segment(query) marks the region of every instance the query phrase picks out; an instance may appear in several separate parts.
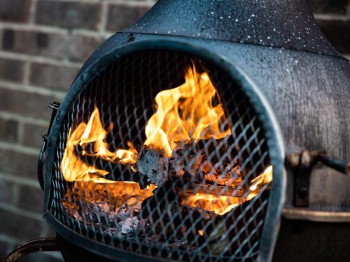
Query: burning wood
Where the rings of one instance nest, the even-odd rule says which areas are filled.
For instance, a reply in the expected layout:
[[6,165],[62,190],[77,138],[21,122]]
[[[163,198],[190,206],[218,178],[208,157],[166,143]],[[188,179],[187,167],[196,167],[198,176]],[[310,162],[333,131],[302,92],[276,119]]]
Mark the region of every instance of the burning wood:
[[[185,77],[185,83],[177,88],[162,91],[155,98],[157,111],[149,120],[145,128],[146,140],[143,145],[134,146],[131,142],[127,142],[129,149],[118,149],[113,152],[106,141],[107,134],[112,130],[112,123],[107,127],[103,127],[97,106],[93,112],[87,124],[82,122],[73,130],[69,131],[66,147],[60,168],[66,181],[74,182],[74,188],[68,189],[62,203],[67,213],[77,220],[103,229],[104,233],[116,238],[137,238],[149,243],[160,244],[164,246],[197,249],[204,243],[217,241],[228,228],[225,221],[229,217],[238,215],[237,206],[243,207],[265,188],[261,185],[269,184],[272,179],[272,168],[243,187],[243,179],[237,159],[238,153],[230,128],[215,88],[206,73],[198,73],[194,67],[189,69]],[[223,252],[229,242],[222,241],[210,246],[216,252]],[[123,170],[122,174],[117,173]]]
[[136,170],[141,174],[147,177],[147,181],[158,186],[163,185],[168,179],[168,162],[169,162],[168,158],[163,155],[164,151],[155,150],[154,148],[146,146],[142,148],[139,154],[137,161]]

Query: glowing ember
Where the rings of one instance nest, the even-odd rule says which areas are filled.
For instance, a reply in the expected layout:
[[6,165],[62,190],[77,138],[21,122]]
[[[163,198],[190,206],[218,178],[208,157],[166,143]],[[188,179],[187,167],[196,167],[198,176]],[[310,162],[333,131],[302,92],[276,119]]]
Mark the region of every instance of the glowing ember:
[[[113,210],[117,209],[126,203],[131,207],[137,210],[139,210],[143,201],[147,198],[151,196],[153,191],[157,186],[151,185],[147,186],[144,190],[140,188],[139,184],[132,182],[119,182],[104,184],[106,183],[96,183],[92,181],[87,182],[83,181],[84,182],[75,182],[73,192],[67,192],[66,198],[70,198],[74,197],[79,196],[80,199],[94,203],[100,203],[107,199],[108,199],[109,204],[113,206]],[[66,207],[71,203],[77,202],[72,199],[67,199],[64,203]]]

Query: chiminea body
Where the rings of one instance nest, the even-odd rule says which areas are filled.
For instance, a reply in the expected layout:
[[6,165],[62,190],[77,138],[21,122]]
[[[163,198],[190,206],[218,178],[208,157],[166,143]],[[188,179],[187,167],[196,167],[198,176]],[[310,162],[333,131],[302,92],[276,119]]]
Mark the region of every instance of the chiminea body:
[[[82,89],[89,84],[90,79],[103,74],[107,66],[130,55],[158,51],[168,57],[173,52],[197,58],[206,62],[226,73],[228,78],[232,78],[243,91],[260,122],[265,135],[274,172],[274,176],[268,209],[259,248],[258,260],[271,261],[284,199],[284,213],[286,217],[282,225],[282,232],[292,222],[288,219],[297,219],[304,226],[304,219],[325,222],[343,222],[344,229],[348,229],[350,220],[350,177],[342,175],[332,169],[317,165],[311,175],[307,196],[307,205],[295,206],[294,199],[298,189],[294,185],[296,174],[289,171],[285,175],[284,156],[305,150],[314,151],[326,151],[328,155],[343,160],[350,159],[349,129],[350,117],[350,66],[349,61],[341,57],[324,37],[315,23],[306,0],[259,0],[249,3],[244,0],[183,1],[179,0],[159,0],[147,14],[131,27],[114,35],[98,48],[83,66],[58,111],[48,139],[44,180],[45,188],[45,219],[57,231],[64,248],[70,250],[64,254],[67,260],[74,259],[74,255],[81,256],[80,250],[76,255],[71,247],[76,245],[81,250],[88,250],[100,257],[105,255],[106,261],[114,261],[126,259],[150,259],[148,257],[120,250],[120,258],[113,257],[112,247],[107,248],[72,231],[73,226],[64,225],[52,212],[52,206],[56,205],[54,185],[63,181],[53,178],[54,163],[57,155],[56,150],[62,127],[72,104]],[[287,243],[288,234],[279,239],[281,253],[284,248],[293,249],[293,243]],[[230,93],[225,93],[221,100],[230,100]],[[304,234],[312,234],[305,225]],[[283,260],[282,256],[277,252],[278,261]],[[145,64],[145,55],[141,63]],[[291,257],[284,257],[288,262]],[[306,250],[305,257],[309,257]],[[98,239],[97,235],[91,237]],[[171,72],[170,62],[168,66]]]

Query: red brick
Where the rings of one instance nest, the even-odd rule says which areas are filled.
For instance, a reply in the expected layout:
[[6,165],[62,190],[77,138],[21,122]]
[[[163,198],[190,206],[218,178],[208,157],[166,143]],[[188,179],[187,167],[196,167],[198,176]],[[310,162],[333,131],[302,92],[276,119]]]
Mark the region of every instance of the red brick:
[[66,66],[61,66],[39,63],[33,63],[31,67],[30,80],[30,84],[42,87],[47,87],[51,89],[59,89],[64,91],[68,90],[76,75],[78,71],[78,67]]
[[22,215],[5,210],[0,209],[0,216],[1,234],[11,236],[12,238],[16,238],[24,241],[24,240],[28,241],[28,240],[40,237],[43,225],[45,222],[42,220],[35,219]]
[[83,1],[52,1],[38,0],[35,21],[39,24],[50,25],[74,29],[74,28],[78,28],[97,29],[100,22],[101,12],[101,7],[100,3],[87,3]]
[[17,143],[19,139],[18,138],[18,131],[17,133],[19,123],[18,122],[18,121],[10,119],[6,119],[0,118],[0,141],[3,141],[13,143]]
[[11,205],[15,204],[15,196],[16,192],[17,184],[13,182],[0,178],[0,202]]
[[65,54],[66,42],[66,35],[63,33],[56,33],[42,32],[34,30],[24,30],[4,29],[3,32],[2,49],[6,51],[34,55],[44,56],[56,58],[64,58]]
[[16,91],[0,88],[0,96],[2,100],[0,104],[0,110],[6,112],[18,114],[24,116],[36,118],[45,120],[49,121],[51,116],[51,110],[47,107],[50,102],[57,100],[57,98],[50,96],[44,96],[39,94],[33,93],[29,93],[22,91]]
[[48,125],[44,127],[44,126],[26,123],[23,126],[23,137],[22,139],[23,145],[37,148],[41,148],[43,141],[42,137],[40,135],[46,134],[48,130]]
[[76,61],[82,62],[86,60],[98,46],[102,44],[102,43],[105,39],[101,37],[96,37],[80,35],[81,34],[76,34],[74,35],[73,35],[70,42],[68,46],[68,50],[69,54],[68,55],[71,60]]
[[[30,155],[23,153],[10,150],[0,149],[0,172],[4,174],[13,175],[20,177],[31,178],[29,179],[37,180],[37,169],[38,157],[36,156]],[[39,149],[38,154],[39,156]]]
[[44,199],[44,192],[38,187],[34,187],[25,185],[21,185],[19,188],[19,192],[18,207],[24,210],[27,210],[39,213],[43,213]]
[[114,32],[122,30],[126,28],[135,22],[140,18],[149,10],[149,5],[132,6],[121,4],[110,4],[108,8],[108,12],[107,29]]
[[13,22],[26,22],[29,20],[30,10],[31,0],[0,0],[0,21]]
[[24,62],[22,61],[14,60],[12,59],[0,58],[0,80],[3,80],[13,82],[21,82],[23,81],[24,71]]

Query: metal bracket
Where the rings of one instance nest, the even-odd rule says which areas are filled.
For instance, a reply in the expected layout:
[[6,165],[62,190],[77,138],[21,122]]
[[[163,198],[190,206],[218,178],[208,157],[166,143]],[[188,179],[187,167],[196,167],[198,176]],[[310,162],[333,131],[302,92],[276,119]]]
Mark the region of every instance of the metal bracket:
[[53,101],[55,102],[50,103],[48,107],[52,109],[52,113],[50,122],[47,134],[42,135],[43,141],[43,143],[40,152],[38,162],[38,179],[41,187],[44,191],[44,169],[45,155],[47,144],[48,136],[50,133],[53,122],[56,116],[56,114],[61,103]]
[[324,151],[303,151],[300,153],[294,153],[289,155],[286,159],[286,167],[292,170],[294,178],[294,190],[293,203],[295,207],[309,207],[309,195],[310,181],[311,173],[316,164],[320,163],[333,169],[338,171],[343,174],[347,174],[350,173],[350,164],[340,160],[333,158],[329,157]]

